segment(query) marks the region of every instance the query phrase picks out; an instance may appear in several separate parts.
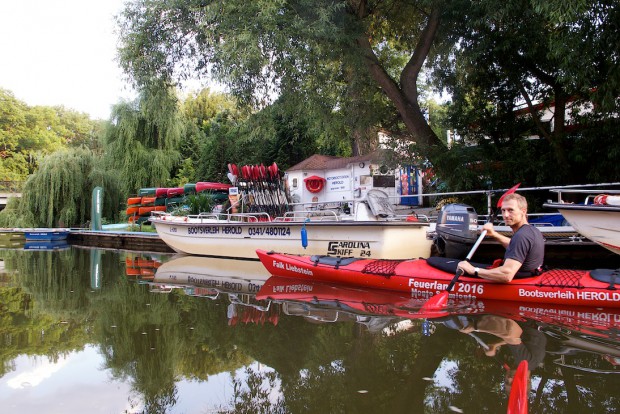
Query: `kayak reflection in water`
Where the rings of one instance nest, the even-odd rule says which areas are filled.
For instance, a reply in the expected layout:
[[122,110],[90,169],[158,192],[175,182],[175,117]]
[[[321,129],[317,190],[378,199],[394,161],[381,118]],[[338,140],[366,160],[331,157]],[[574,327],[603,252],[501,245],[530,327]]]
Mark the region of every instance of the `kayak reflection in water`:
[[[527,381],[529,394],[531,371],[542,365],[546,351],[547,339],[544,333],[539,330],[536,324],[529,322],[519,322],[497,315],[485,314],[485,315],[461,316],[454,316],[447,320],[441,321],[444,325],[473,337],[484,350],[485,355],[498,359],[498,353],[501,347],[507,347],[510,351],[512,362],[509,364],[502,361],[502,365],[506,370],[505,382],[506,394],[510,393],[515,373],[520,362],[525,360],[528,364]],[[488,333],[498,338],[494,341],[489,343],[482,340],[476,333]]]

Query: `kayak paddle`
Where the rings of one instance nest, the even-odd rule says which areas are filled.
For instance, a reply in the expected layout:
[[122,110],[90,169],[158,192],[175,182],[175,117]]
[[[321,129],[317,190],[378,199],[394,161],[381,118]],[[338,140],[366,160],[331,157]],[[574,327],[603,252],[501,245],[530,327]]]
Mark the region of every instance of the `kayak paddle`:
[[[461,268],[458,268],[453,278],[444,292],[442,292],[432,297],[422,306],[421,311],[428,311],[433,309],[444,308],[447,304],[449,293],[452,289],[459,278],[464,272]],[[470,251],[467,256],[465,260],[470,261],[473,255],[484,238],[487,232],[486,230],[483,230]]]
[[[449,296],[449,293],[459,278],[463,274],[463,270],[459,268],[445,291],[430,298],[423,306],[420,310],[426,310],[446,307]],[[469,261],[486,235],[487,231],[483,230],[470,251],[465,260]],[[521,184],[518,183],[503,194],[497,202],[497,207],[501,208],[503,200],[508,194],[515,193]],[[491,214],[489,217],[489,221],[491,221]]]
[[528,362],[524,360],[519,363],[513,379],[512,385],[509,396],[507,414],[527,414],[528,410]]

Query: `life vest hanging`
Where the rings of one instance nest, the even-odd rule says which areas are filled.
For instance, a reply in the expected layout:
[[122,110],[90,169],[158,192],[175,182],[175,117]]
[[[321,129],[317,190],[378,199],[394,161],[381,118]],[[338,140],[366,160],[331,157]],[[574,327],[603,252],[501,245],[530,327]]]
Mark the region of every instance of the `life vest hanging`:
[[326,180],[323,178],[315,175],[305,178],[304,180],[306,187],[309,191],[313,193],[317,193],[321,191],[323,188]]

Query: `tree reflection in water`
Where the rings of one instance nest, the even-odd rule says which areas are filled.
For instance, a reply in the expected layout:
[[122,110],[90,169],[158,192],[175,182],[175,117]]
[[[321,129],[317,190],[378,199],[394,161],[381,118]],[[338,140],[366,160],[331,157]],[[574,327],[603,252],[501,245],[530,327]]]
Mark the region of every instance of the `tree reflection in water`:
[[[0,292],[0,331],[3,342],[0,355],[3,376],[15,369],[13,362],[18,355],[42,355],[52,360],[90,345],[97,346],[112,379],[131,384],[132,392],[126,396],[130,410],[152,413],[217,411],[222,412],[394,412],[502,412],[506,410],[505,365],[515,366],[514,331],[532,328],[546,339],[541,364],[533,364],[531,377],[530,412],[573,413],[606,413],[618,408],[618,368],[620,353],[616,312],[593,311],[591,315],[570,310],[545,309],[510,319],[510,309],[472,306],[459,309],[466,323],[458,329],[448,325],[446,316],[420,318],[410,298],[394,294],[353,291],[331,287],[324,298],[317,287],[306,299],[299,297],[295,301],[273,297],[261,300],[249,292],[232,292],[199,283],[194,286],[153,281],[153,272],[128,272],[128,265],[138,254],[107,251],[92,256],[89,250],[73,248],[65,251],[35,252],[0,250],[5,265]],[[229,372],[231,395],[210,399],[207,406],[184,407],[183,380],[207,384],[212,377]],[[92,260],[100,261],[100,284],[92,283]],[[396,324],[409,320],[408,330],[395,330]],[[170,260],[166,257],[149,257],[144,263]]]

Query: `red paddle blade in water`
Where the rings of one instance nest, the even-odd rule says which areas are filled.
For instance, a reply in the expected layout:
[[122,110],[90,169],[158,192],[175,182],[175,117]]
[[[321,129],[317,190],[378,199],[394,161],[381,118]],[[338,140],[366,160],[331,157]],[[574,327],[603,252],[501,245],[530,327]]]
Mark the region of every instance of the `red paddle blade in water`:
[[509,194],[516,192],[516,191],[520,185],[520,183],[518,183],[503,194],[498,201],[497,206],[500,209],[504,198]]
[[449,297],[449,291],[444,291],[431,297],[422,307],[419,312],[423,313],[432,311],[436,311],[440,309],[444,309],[447,305]]
[[522,360],[518,366],[515,374],[510,392],[508,403],[507,414],[528,414],[528,388],[527,379],[528,364],[526,360]]

